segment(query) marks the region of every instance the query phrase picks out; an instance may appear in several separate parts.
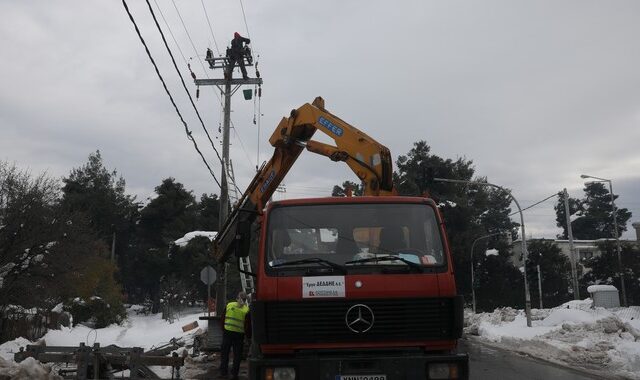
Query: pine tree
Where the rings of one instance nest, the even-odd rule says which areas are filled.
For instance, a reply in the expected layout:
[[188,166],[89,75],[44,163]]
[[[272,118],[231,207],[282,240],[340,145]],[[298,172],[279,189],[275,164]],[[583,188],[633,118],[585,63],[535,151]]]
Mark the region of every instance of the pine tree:
[[197,229],[207,231],[218,231],[219,227],[219,218],[220,204],[218,195],[214,194],[209,195],[207,194],[202,194],[200,201],[197,207],[198,220],[197,225]]
[[361,184],[357,184],[351,181],[344,181],[341,186],[335,185],[332,191],[332,196],[339,197],[343,197],[347,195],[347,189],[351,190],[353,196],[359,196],[363,195],[363,189]]
[[94,229],[107,244],[111,245],[113,232],[116,232],[119,243],[117,251],[127,246],[129,237],[133,230],[135,221],[137,217],[138,205],[135,201],[135,197],[125,194],[125,180],[117,175],[117,171],[109,171],[104,166],[99,150],[89,155],[88,162],[80,168],[74,168],[68,177],[63,179],[64,185],[62,189],[63,194],[61,202],[63,209],[71,213],[80,213],[85,215]]
[[[581,278],[581,294],[587,294],[586,289],[589,285],[602,284],[614,285],[619,291],[620,295],[622,294],[620,277],[619,273],[620,267],[618,260],[617,250],[615,242],[609,240],[598,243],[598,247],[602,254],[582,261],[583,265],[591,270]],[[621,260],[624,273],[627,301],[629,305],[640,305],[640,259],[640,247],[632,243],[621,242]]]
[[530,287],[530,292],[533,305],[538,305],[537,300],[539,300],[539,293],[537,283],[538,276],[537,269],[537,265],[540,265],[543,299],[543,304],[545,308],[558,306],[572,298],[569,289],[571,286],[571,268],[569,260],[561,251],[559,247],[552,240],[537,239],[529,241],[527,249],[528,253],[527,267],[527,271]]
[[157,248],[164,247],[168,247],[170,243],[181,237],[186,233],[196,229],[197,217],[197,204],[191,191],[186,190],[183,184],[176,182],[174,178],[168,178],[163,180],[161,185],[157,186],[155,190],[157,197],[150,201],[141,211],[141,216],[139,225],[141,237],[149,244]]
[[[578,216],[571,222],[574,238],[588,240],[594,240],[602,238],[615,238],[615,229],[613,221],[613,211],[611,201],[611,194],[602,182],[590,182],[585,184],[584,193],[584,198],[579,200],[571,198],[569,199],[570,209],[571,213]],[[618,238],[627,229],[626,225],[632,214],[625,208],[621,208],[617,210],[616,217],[618,228]],[[555,207],[557,225],[563,229],[562,237],[566,239],[567,233],[564,207],[562,196]],[[618,198],[618,195],[614,195],[614,200]]]

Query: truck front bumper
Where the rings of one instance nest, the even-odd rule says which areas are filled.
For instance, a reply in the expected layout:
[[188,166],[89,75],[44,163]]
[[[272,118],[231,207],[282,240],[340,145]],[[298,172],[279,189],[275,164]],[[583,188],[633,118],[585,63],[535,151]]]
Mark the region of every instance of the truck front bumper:
[[[265,380],[268,372],[277,368],[294,368],[296,380],[403,380],[426,379],[444,379],[448,378],[463,379],[469,379],[468,356],[464,354],[428,354],[417,352],[412,353],[392,354],[334,354],[329,356],[325,355],[304,355],[288,357],[249,359],[249,379],[254,380]],[[455,372],[455,377],[443,377],[448,367],[452,376]],[[431,375],[438,374],[442,377],[430,377],[430,365],[432,370]]]

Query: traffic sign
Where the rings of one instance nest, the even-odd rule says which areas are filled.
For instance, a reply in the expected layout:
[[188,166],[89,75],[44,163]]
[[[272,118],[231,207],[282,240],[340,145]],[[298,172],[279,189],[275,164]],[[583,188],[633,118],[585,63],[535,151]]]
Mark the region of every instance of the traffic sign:
[[217,274],[214,268],[210,266],[206,266],[201,270],[200,274],[200,278],[203,283],[207,285],[211,285],[216,281],[217,275]]

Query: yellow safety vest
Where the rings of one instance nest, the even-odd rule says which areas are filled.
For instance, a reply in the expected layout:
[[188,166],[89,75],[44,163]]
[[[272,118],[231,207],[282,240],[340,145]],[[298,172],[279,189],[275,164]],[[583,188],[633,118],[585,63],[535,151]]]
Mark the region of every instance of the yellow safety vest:
[[226,307],[224,326],[226,330],[235,332],[244,333],[244,325],[245,317],[249,311],[249,307],[245,304],[241,308],[236,301],[228,303]]

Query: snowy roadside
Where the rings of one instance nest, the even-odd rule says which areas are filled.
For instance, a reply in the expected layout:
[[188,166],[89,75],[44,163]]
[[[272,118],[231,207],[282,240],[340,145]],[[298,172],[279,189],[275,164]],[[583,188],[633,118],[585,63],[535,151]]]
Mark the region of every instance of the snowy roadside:
[[[170,342],[174,338],[180,340],[187,346],[192,345],[194,337],[206,329],[206,325],[199,321],[200,327],[186,332],[182,332],[182,326],[198,320],[203,313],[193,310],[182,314],[171,323],[161,318],[161,314],[144,315],[136,313],[140,307],[132,306],[127,311],[128,319],[120,325],[113,325],[103,328],[95,329],[82,325],[78,325],[74,327],[48,331],[39,341],[49,346],[79,346],[80,342],[91,346],[96,342],[102,346],[115,345],[121,347],[141,347],[146,351]],[[12,379],[57,379],[58,377],[50,373],[51,366],[43,365],[32,359],[26,360],[21,363],[15,363],[14,355],[20,348],[35,343],[23,338],[18,338],[12,341],[6,342],[0,345],[0,375],[8,375]],[[171,370],[158,368],[161,373]],[[179,355],[183,349],[179,349]]]
[[532,328],[527,327],[524,311],[507,308],[497,309],[491,313],[474,314],[470,311],[465,314],[465,334],[496,346],[559,364],[584,369],[627,379],[640,379],[640,307],[617,308],[615,309],[591,308],[591,299],[580,301],[572,301],[551,309],[532,309]]

